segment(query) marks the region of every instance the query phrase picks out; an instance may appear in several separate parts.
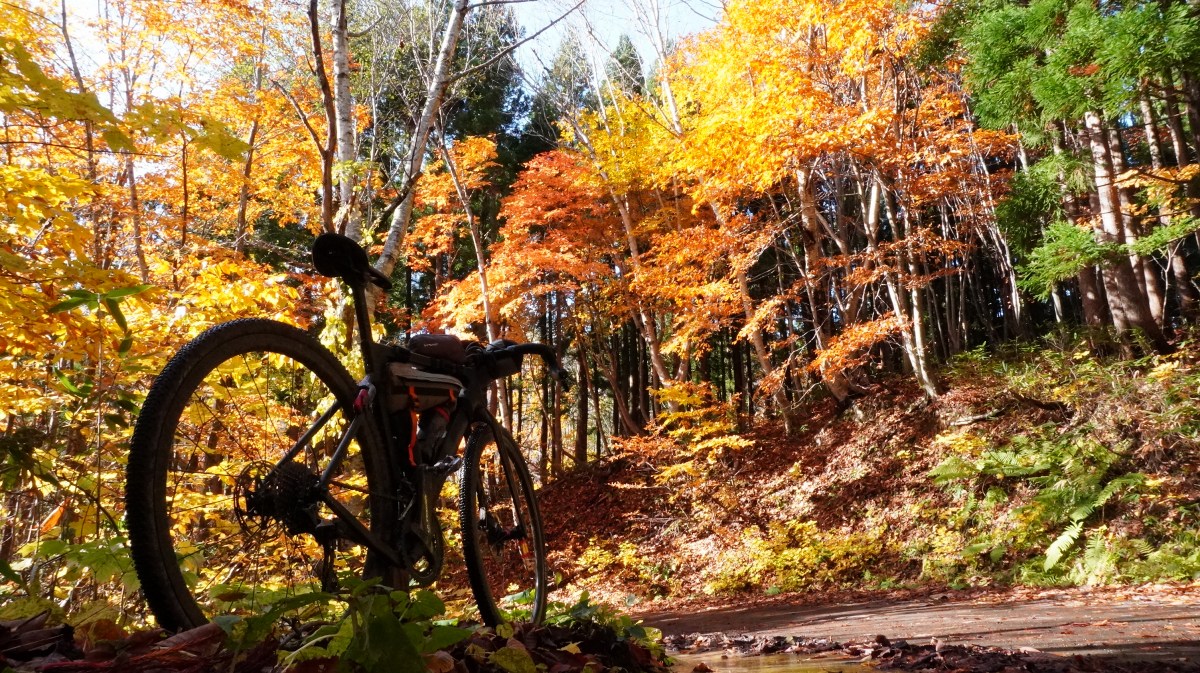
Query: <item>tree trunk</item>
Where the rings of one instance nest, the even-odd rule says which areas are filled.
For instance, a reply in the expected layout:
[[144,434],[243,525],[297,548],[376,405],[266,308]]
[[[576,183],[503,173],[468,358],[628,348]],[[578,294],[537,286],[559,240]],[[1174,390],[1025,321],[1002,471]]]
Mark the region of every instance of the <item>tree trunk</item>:
[[130,221],[133,233],[135,253],[138,264],[140,279],[143,284],[149,284],[149,269],[144,250],[143,241],[143,235],[141,223],[141,204],[138,191],[133,158],[131,153],[125,153],[125,177],[128,181],[128,203],[130,211]]
[[1175,159],[1175,165],[1182,166],[1189,164],[1189,159],[1182,119],[1182,113],[1175,86],[1173,73],[1169,68],[1164,74],[1163,92],[1167,126]]
[[1162,158],[1162,150],[1157,130],[1158,120],[1148,93],[1148,85],[1144,80],[1139,87],[1138,99],[1142,116],[1142,123],[1152,167],[1160,170],[1164,165]]
[[336,158],[342,169],[338,185],[338,203],[339,207],[337,229],[356,241],[361,239],[361,218],[355,205],[355,171],[349,169],[357,158],[356,127],[353,112],[348,21],[348,0],[333,0],[334,17],[332,46],[333,50],[334,99],[336,119]]
[[[659,381],[665,383],[673,380],[661,353],[661,345],[653,313],[647,310],[639,297],[636,308],[635,322],[641,331],[649,351],[650,363]],[[641,274],[641,254],[634,230],[634,226],[627,199],[619,197],[613,192],[612,197],[617,206],[625,232],[630,254],[630,260],[635,274]]]
[[[1171,276],[1175,282],[1179,299],[1180,316],[1186,321],[1193,322],[1200,310],[1200,298],[1191,280],[1191,273],[1187,261],[1178,244],[1174,244],[1169,247],[1168,260]],[[1158,118],[1148,92],[1148,83],[1143,81],[1139,94],[1139,102],[1142,114],[1142,121],[1152,168],[1157,171],[1165,167],[1162,148],[1158,131]],[[1172,221],[1171,214],[1160,207],[1158,217],[1160,224],[1165,227],[1170,225]]]
[[[811,172],[806,166],[796,170],[797,192],[802,229],[801,236],[804,253],[804,268],[800,270],[804,275],[813,323],[812,327],[817,349],[824,349],[829,345],[830,331],[827,316],[819,314],[819,308],[828,295],[825,284],[816,282],[814,278],[824,256],[821,243],[824,233],[823,218],[817,209],[811,183]],[[822,370],[820,379],[839,403],[845,402],[851,391],[851,385],[845,371],[840,369],[834,371]],[[854,322],[855,316],[847,315],[842,317],[846,326]]]
[[737,413],[739,430],[743,429],[743,419],[751,413],[749,405],[750,392],[747,383],[743,361],[741,344],[734,339],[734,334],[728,334],[725,342],[729,345],[734,391],[738,398]]
[[337,149],[337,122],[334,101],[334,96],[326,71],[319,24],[318,0],[310,0],[308,14],[314,62],[314,67],[322,97],[327,129],[325,145],[320,150],[322,166],[322,229],[327,232],[335,231],[333,219],[334,214],[333,162]]
[[[481,231],[471,203],[470,195],[460,177],[453,157],[445,143],[444,131],[438,129],[438,149],[454,185],[469,228],[476,259],[486,333],[489,344],[501,338],[494,314],[491,306],[488,279],[487,251],[485,248]],[[497,396],[499,403],[500,417],[506,428],[511,429],[512,416],[507,397],[507,379],[501,379],[497,381],[500,394]]]
[[402,198],[392,216],[383,250],[375,266],[386,276],[390,276],[399,259],[413,210],[415,193],[414,184],[423,169],[427,144],[435,115],[438,110],[451,79],[451,66],[469,9],[468,0],[454,0],[443,34],[436,61],[427,85],[425,102],[413,133],[403,183],[401,189]]
[[1108,317],[1107,303],[1103,295],[1101,281],[1097,270],[1094,266],[1088,265],[1080,269],[1078,276],[1078,282],[1085,322],[1088,326],[1097,328],[1109,323]]
[[[1156,351],[1162,353],[1170,352],[1170,347],[1151,314],[1143,294],[1138,288],[1142,286],[1141,279],[1137,277],[1128,257],[1117,257],[1103,271],[1103,283],[1115,327],[1122,336],[1127,354],[1132,354],[1133,343],[1128,339],[1130,330],[1141,329]],[[1096,193],[1099,215],[1095,232],[1101,243],[1125,243],[1125,230],[1117,207],[1119,200],[1113,178],[1113,167],[1107,135],[1098,114],[1088,111],[1084,119],[1094,166]]]
[[[256,113],[251,125],[247,141],[248,148],[241,175],[242,179],[240,184],[236,222],[235,250],[240,253],[244,251],[249,233],[249,227],[247,218],[250,195],[250,181],[253,171],[255,156],[255,146],[260,126],[260,116]],[[257,95],[261,90],[264,73],[264,68],[260,63],[255,69],[254,88],[251,93],[257,102]],[[256,105],[255,110],[259,109]]]
[[[1085,324],[1094,328],[1099,328],[1108,322],[1108,313],[1095,267],[1088,266],[1081,269],[1077,275],[1077,281]],[[1064,212],[1069,220],[1076,220],[1082,216],[1082,208],[1068,185],[1065,174],[1060,170],[1057,176]],[[1069,133],[1065,124],[1060,123],[1056,125],[1052,143],[1052,149],[1055,155],[1061,155],[1064,151],[1064,140]]]
[[[890,271],[884,274],[885,282],[894,312],[901,323],[901,340],[908,364],[928,398],[935,399],[940,394],[934,381],[927,368],[924,350],[923,326],[917,322],[923,319],[920,308],[919,295],[915,290],[906,292],[896,274]],[[881,202],[888,215],[888,220],[896,230],[897,238],[903,237],[902,223],[898,220],[896,211],[892,207],[881,177],[877,177],[869,197],[867,235],[869,252],[874,253],[878,250],[877,234],[879,219],[879,207]],[[907,260],[901,260],[901,264],[907,265]]]
[[[1200,84],[1190,71],[1182,68],[1180,75],[1185,108],[1190,124],[1192,147],[1200,150]],[[1193,14],[1196,10],[1196,4],[1191,2]]]
[[[638,436],[644,433],[643,427],[638,424],[630,412],[628,401],[622,393],[622,388],[620,384],[620,379],[614,367],[610,366],[605,369],[604,375],[613,393],[615,424],[612,432],[621,436]],[[618,427],[624,428],[624,432],[618,432]]]
[[[1119,216],[1123,231],[1124,242],[1130,246],[1139,239],[1139,227],[1135,215],[1135,198],[1130,188],[1116,183],[1116,178],[1124,173],[1126,169],[1122,144],[1117,130],[1109,128],[1107,134],[1113,170],[1112,176],[1120,207]],[[1164,299],[1160,282],[1152,260],[1136,254],[1130,254],[1130,263],[1134,270],[1135,277],[1139,280],[1138,288],[1143,300],[1149,309],[1153,320],[1161,328],[1163,324]]]
[[[772,377],[774,371],[774,366],[771,360],[770,354],[766,347],[763,332],[760,328],[754,327],[750,332],[748,341],[751,345],[763,372],[764,378]],[[752,320],[755,312],[747,275],[744,270],[738,270],[737,275],[737,280],[744,316],[748,322]],[[785,434],[790,432],[790,417],[787,399],[781,388],[775,391],[772,396],[784,422]]]
[[576,394],[577,398],[575,439],[574,448],[574,460],[576,467],[583,467],[587,462],[587,450],[589,411],[589,398],[591,391],[590,379],[584,349],[580,348],[577,354],[578,368]]
[[1192,280],[1193,274],[1185,256],[1182,252],[1180,243],[1176,242],[1170,246],[1169,260],[1172,277],[1176,283],[1179,300],[1180,316],[1189,323],[1194,323],[1200,315],[1200,296]]

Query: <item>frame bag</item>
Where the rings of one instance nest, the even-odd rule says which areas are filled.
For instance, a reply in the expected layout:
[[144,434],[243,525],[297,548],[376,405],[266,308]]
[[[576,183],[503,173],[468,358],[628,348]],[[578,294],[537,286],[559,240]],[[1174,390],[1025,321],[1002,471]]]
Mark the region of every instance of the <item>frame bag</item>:
[[451,413],[455,407],[462,384],[453,376],[426,372],[408,363],[392,362],[387,364],[390,393],[387,402],[395,445],[402,448],[402,456],[409,466],[433,463],[438,457],[433,454],[445,431]]

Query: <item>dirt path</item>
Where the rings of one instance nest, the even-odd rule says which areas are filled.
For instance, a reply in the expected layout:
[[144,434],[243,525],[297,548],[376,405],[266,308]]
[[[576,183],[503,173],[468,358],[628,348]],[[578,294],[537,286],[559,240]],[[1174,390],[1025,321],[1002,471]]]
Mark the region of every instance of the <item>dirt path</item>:
[[1200,663],[1200,587],[1165,587],[1161,586],[1114,590],[1012,591],[966,595],[936,594],[920,598],[867,600],[820,604],[785,601],[754,605],[739,605],[641,615],[646,623],[661,629],[665,635],[717,632],[830,638],[837,641],[864,640],[882,634],[889,638],[928,643],[933,636],[946,643],[986,645],[1016,650],[1029,648],[1060,655],[1081,654],[1128,659],[1168,661],[1186,660]]

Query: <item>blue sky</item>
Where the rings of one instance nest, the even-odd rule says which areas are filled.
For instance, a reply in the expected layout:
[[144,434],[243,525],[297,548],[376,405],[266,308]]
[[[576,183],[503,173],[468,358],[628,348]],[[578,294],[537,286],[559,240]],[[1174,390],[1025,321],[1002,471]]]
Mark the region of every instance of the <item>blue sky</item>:
[[[647,16],[647,9],[657,4],[663,33],[667,39],[675,39],[701,31],[714,25],[721,12],[721,0],[586,0],[582,8],[518,51],[518,61],[532,75],[539,71],[538,62],[550,63],[563,36],[570,26],[594,37],[591,45],[593,62],[602,66],[623,33],[629,35],[647,68],[658,59],[645,22],[639,15]],[[579,0],[535,0],[515,4],[514,8],[527,33],[532,34],[573,6]]]

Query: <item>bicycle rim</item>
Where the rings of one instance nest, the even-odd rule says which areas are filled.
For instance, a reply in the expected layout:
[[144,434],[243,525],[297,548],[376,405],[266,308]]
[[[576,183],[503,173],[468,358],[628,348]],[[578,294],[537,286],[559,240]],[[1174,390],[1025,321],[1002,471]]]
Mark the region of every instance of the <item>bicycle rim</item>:
[[[147,600],[161,625],[173,629],[193,627],[219,614],[260,615],[274,606],[293,605],[297,615],[319,617],[323,604],[303,599],[331,586],[329,579],[363,574],[367,567],[367,549],[344,539],[334,542],[329,558],[315,536],[317,526],[334,518],[325,504],[317,501],[316,481],[349,426],[348,410],[358,389],[341,364],[325,349],[296,328],[264,320],[245,320],[214,327],[184,348],[156,380],[134,430],[128,473],[127,508],[133,557]],[[386,517],[390,478],[376,451],[363,451],[360,432],[330,483],[329,493],[378,533]],[[333,410],[328,419],[281,468],[280,461],[326,411]]]
[[546,600],[546,565],[544,540],[531,477],[515,443],[507,434],[502,435],[499,443],[487,429],[472,434],[468,443],[460,500],[460,522],[462,529],[464,556],[472,589],[483,621],[491,627],[503,622],[520,621],[540,622],[544,616]]

